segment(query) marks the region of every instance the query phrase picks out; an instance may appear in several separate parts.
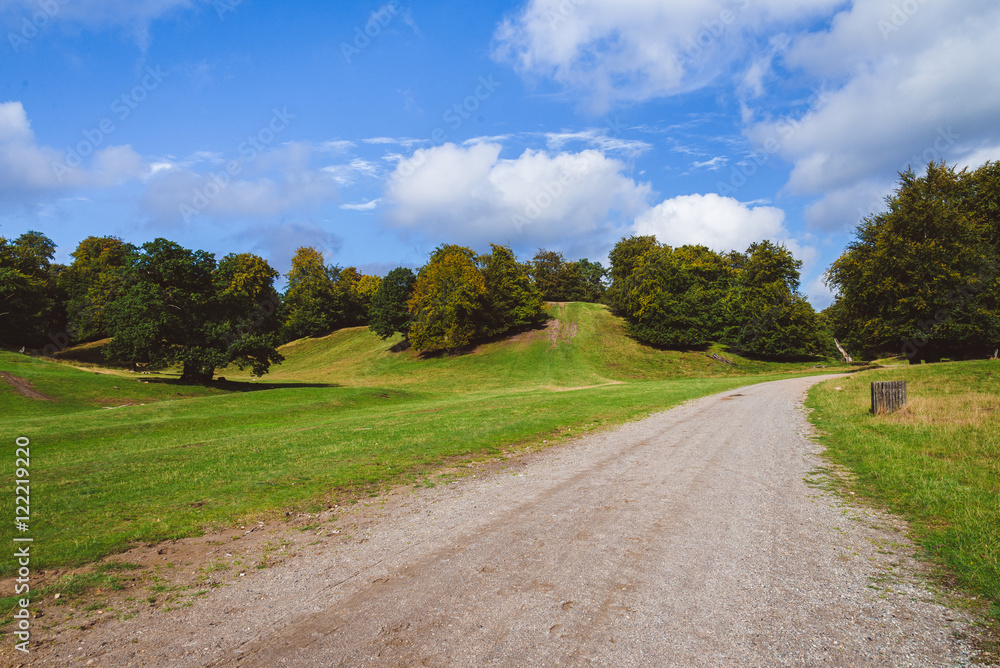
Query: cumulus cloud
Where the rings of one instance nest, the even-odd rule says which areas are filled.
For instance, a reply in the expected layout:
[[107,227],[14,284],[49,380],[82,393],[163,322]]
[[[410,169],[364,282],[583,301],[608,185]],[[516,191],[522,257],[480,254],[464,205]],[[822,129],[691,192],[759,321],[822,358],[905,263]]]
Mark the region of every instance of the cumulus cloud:
[[742,61],[748,44],[753,44],[761,33],[780,29],[820,15],[843,2],[839,0],[753,0],[688,0],[684,2],[664,2],[660,0],[530,0],[521,12],[501,23],[495,32],[494,58],[512,64],[525,78],[548,78],[570,90],[586,91],[589,104],[601,110],[618,102],[639,102],[702,87],[736,63]]
[[488,242],[509,243],[522,250],[547,244],[552,248],[589,254],[606,252],[615,237],[617,225],[648,207],[649,185],[637,183],[623,172],[626,165],[591,148],[576,153],[527,150],[515,159],[500,159],[501,146],[490,142],[463,147],[448,143],[438,147],[417,150],[413,155],[398,162],[386,188],[389,222],[405,230],[420,231],[435,239],[444,239],[481,246]]
[[883,192],[895,181],[896,173],[911,166],[919,172],[930,160],[981,162],[999,157],[1000,130],[995,121],[1000,115],[1000,71],[994,64],[1000,61],[1000,6],[986,0],[964,0],[949,3],[913,2],[880,1],[853,4],[835,15],[828,30],[798,36],[784,55],[785,63],[818,83],[833,82],[806,113],[764,120],[749,127],[748,136],[792,164],[788,187],[793,193],[822,195],[808,216],[819,227],[830,228],[857,223],[857,216],[833,216],[827,212],[866,209],[874,191]]
[[0,103],[0,201],[27,203],[49,195],[59,195],[74,189],[85,188],[108,188],[129,179],[138,178],[147,168],[142,158],[128,146],[110,146],[95,150],[88,166],[67,158],[64,152],[38,145],[22,103],[16,101]]
[[[743,251],[756,241],[769,240],[785,245],[797,259],[802,261],[802,276],[813,276],[820,255],[815,247],[792,235],[785,225],[785,212],[780,208],[747,202],[741,202],[733,198],[710,193],[680,196],[666,200],[638,216],[631,231],[637,235],[653,235],[661,242],[675,247],[685,245],[704,245],[718,252]],[[829,305],[829,293],[822,286],[822,280],[813,280],[806,284],[806,295],[815,304]]]
[[735,199],[710,193],[680,196],[666,200],[639,216],[635,221],[634,233],[640,235],[655,235],[658,240],[671,246],[694,245],[703,245],[721,252],[744,249],[754,242],[768,239],[785,242],[789,236],[784,224],[785,214],[780,208],[743,203]]

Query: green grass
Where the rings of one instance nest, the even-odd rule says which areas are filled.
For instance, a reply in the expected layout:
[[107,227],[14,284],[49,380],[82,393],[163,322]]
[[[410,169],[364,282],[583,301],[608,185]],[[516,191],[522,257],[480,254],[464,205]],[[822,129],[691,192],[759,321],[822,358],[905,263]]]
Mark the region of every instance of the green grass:
[[[941,566],[947,579],[988,602],[993,620],[1000,624],[1000,363],[993,361],[944,363],[880,370],[849,380],[836,380],[820,384],[811,391],[807,405],[814,409],[810,417],[823,434],[828,458],[853,473],[845,485],[908,519],[913,537],[931,561]],[[870,414],[870,380],[907,380],[909,405],[895,414],[877,417]]]
[[[412,351],[390,352],[392,344],[358,328],[291,344],[282,350],[287,358],[265,381],[254,382],[232,369],[221,372],[230,380],[210,387],[178,385],[174,373],[142,376],[116,371],[101,374],[0,352],[0,369],[26,379],[55,401],[29,399],[0,384],[0,406],[9,445],[18,437],[31,438],[31,536],[35,539],[32,564],[35,569],[82,565],[140,543],[178,538],[291,509],[316,509],[337,499],[370,493],[394,484],[416,482],[435,468],[530,447],[632,419],[689,399],[784,375],[825,371],[810,364],[775,364],[744,360],[729,354],[740,366],[723,365],[699,352],[664,352],[646,348],[623,336],[621,322],[596,305],[571,304],[558,309],[559,327],[481,346],[468,354],[422,359]],[[13,496],[0,500],[0,513],[13,517]],[[16,563],[6,554],[0,563],[4,575],[13,572]],[[3,462],[5,480],[13,479],[14,457]]]

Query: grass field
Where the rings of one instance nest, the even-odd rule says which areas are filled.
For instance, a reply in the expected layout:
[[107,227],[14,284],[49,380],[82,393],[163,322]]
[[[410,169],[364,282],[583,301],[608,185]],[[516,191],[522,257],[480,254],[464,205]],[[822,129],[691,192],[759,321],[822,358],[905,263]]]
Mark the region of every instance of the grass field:
[[[48,568],[85,564],[138,543],[181,537],[294,508],[308,509],[396,484],[414,482],[436,466],[526,448],[631,419],[695,397],[786,374],[818,372],[814,364],[773,364],[733,358],[740,366],[725,365],[698,352],[664,352],[646,348],[623,336],[621,321],[594,304],[553,305],[554,326],[483,346],[468,354],[422,359],[412,351],[390,352],[395,340],[383,341],[360,327],[290,344],[282,350],[288,360],[261,382],[224,369],[227,380],[209,387],[180,385],[173,374],[133,374],[118,370],[84,370],[11,353],[0,353],[0,369],[25,380],[52,402],[22,396],[0,382],[0,404],[6,441],[25,436],[31,440],[31,534],[39,547],[32,566]],[[0,503],[4,513],[13,517],[13,498],[7,494]],[[4,460],[5,480],[13,479],[14,456]],[[3,574],[14,572],[14,560],[4,555]]]
[[[823,383],[812,389],[807,405],[814,409],[810,419],[826,435],[822,438],[828,457],[854,474],[843,484],[905,517],[910,523],[912,535],[932,562],[941,565],[943,577],[988,602],[993,620],[1000,624],[1000,361],[946,363],[878,370],[848,380]],[[907,380],[909,401],[907,408],[887,416],[870,415],[870,380]]]

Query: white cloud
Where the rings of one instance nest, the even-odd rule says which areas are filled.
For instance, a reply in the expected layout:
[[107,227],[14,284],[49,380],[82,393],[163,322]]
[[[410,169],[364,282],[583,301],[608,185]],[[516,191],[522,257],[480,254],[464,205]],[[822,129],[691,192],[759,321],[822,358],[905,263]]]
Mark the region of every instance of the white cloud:
[[344,210],[363,211],[371,211],[376,209],[381,202],[381,198],[378,198],[358,204],[351,203],[347,203],[340,205],[340,208]]
[[326,169],[315,169],[311,164],[314,151],[310,144],[292,142],[258,153],[252,161],[239,162],[239,172],[231,174],[227,171],[230,162],[226,161],[225,166],[196,172],[197,162],[185,161],[153,171],[149,176],[142,202],[143,210],[159,223],[191,222],[200,215],[216,218],[268,218],[310,209],[325,202],[336,200],[338,193],[338,179]]
[[545,134],[547,146],[553,150],[561,150],[569,144],[580,143],[593,147],[603,152],[619,152],[630,157],[636,157],[652,149],[652,144],[639,140],[630,140],[608,135],[607,129],[591,129],[573,132],[551,132]]
[[1000,145],[994,145],[973,149],[972,151],[956,160],[958,168],[966,168],[974,170],[989,161],[1000,161]]
[[354,142],[347,140],[330,140],[328,141],[321,142],[316,146],[316,150],[320,152],[327,152],[336,154],[343,153],[356,146]]
[[746,249],[751,243],[767,239],[782,242],[788,242],[789,234],[784,224],[786,215],[781,209],[768,206],[754,206],[732,198],[711,193],[680,196],[666,200],[645,212],[636,219],[633,232],[640,235],[654,235],[659,241],[675,247],[689,244],[706,246],[720,252]]
[[822,196],[807,213],[811,223],[829,229],[858,223],[857,210],[868,208],[875,192],[882,194],[895,182],[897,173],[911,166],[919,173],[929,160],[972,163],[1000,155],[995,149],[1000,143],[1000,67],[1000,7],[990,0],[960,0],[946,3],[915,0],[911,3],[882,0],[853,4],[836,15],[827,30],[802,35],[793,40],[784,56],[785,64],[825,90],[806,113],[762,121],[747,129],[748,137],[793,164],[787,188],[794,193]]
[[57,195],[78,188],[107,188],[127,180],[139,177],[148,169],[141,157],[128,146],[89,147],[93,155],[88,166],[68,159],[65,153],[37,144],[26,113],[20,101],[0,103],[0,201],[27,203],[49,195]]
[[805,220],[811,228],[832,231],[853,229],[865,216],[884,210],[884,198],[893,191],[893,184],[887,180],[881,183],[875,181],[865,180],[854,185],[828,192],[819,200],[809,205],[805,211]]
[[826,286],[824,275],[820,275],[806,283],[803,287],[803,291],[814,308],[818,311],[822,310],[829,306],[833,303],[834,296],[831,290]]
[[574,153],[527,150],[515,159],[500,159],[501,145],[487,142],[463,148],[449,143],[429,149],[421,149],[398,163],[387,185],[386,198],[390,205],[389,222],[404,229],[421,232],[434,239],[484,246],[488,242],[507,243],[523,250],[547,244],[552,248],[592,255],[607,251],[619,235],[615,227],[648,207],[649,184],[639,184],[624,174],[624,164],[592,149]]
[[406,137],[395,138],[391,137],[380,136],[378,137],[366,138],[362,140],[364,143],[376,145],[398,145],[407,148],[427,143],[427,139],[417,139]]
[[380,166],[374,163],[357,158],[348,163],[324,167],[322,171],[328,174],[341,186],[346,186],[355,183],[359,177],[377,178],[382,172]]
[[709,160],[700,162],[696,161],[691,166],[696,169],[706,169],[709,171],[718,171],[728,163],[728,158],[724,156],[717,156]]
[[15,29],[20,28],[25,17],[29,21],[38,14],[44,15],[47,22],[73,24],[96,30],[108,27],[126,29],[143,50],[149,45],[149,26],[153,21],[176,11],[190,8],[195,4],[190,0],[56,0],[42,4],[36,0],[8,0],[4,4],[7,25]]
[[638,102],[699,88],[744,58],[747,48],[763,31],[776,32],[842,4],[842,0],[687,0],[683,3],[653,0],[530,0],[523,10],[500,25],[495,33],[494,58],[511,64],[526,78],[549,78],[569,90],[586,91],[590,105],[601,110],[618,102]]

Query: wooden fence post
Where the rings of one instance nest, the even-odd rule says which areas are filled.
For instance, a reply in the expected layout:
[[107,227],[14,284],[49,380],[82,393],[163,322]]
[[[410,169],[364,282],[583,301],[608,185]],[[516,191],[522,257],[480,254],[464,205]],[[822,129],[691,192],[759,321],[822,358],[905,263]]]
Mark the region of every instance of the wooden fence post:
[[878,415],[892,412],[906,405],[907,401],[907,392],[906,381],[884,381],[871,383],[871,413]]

